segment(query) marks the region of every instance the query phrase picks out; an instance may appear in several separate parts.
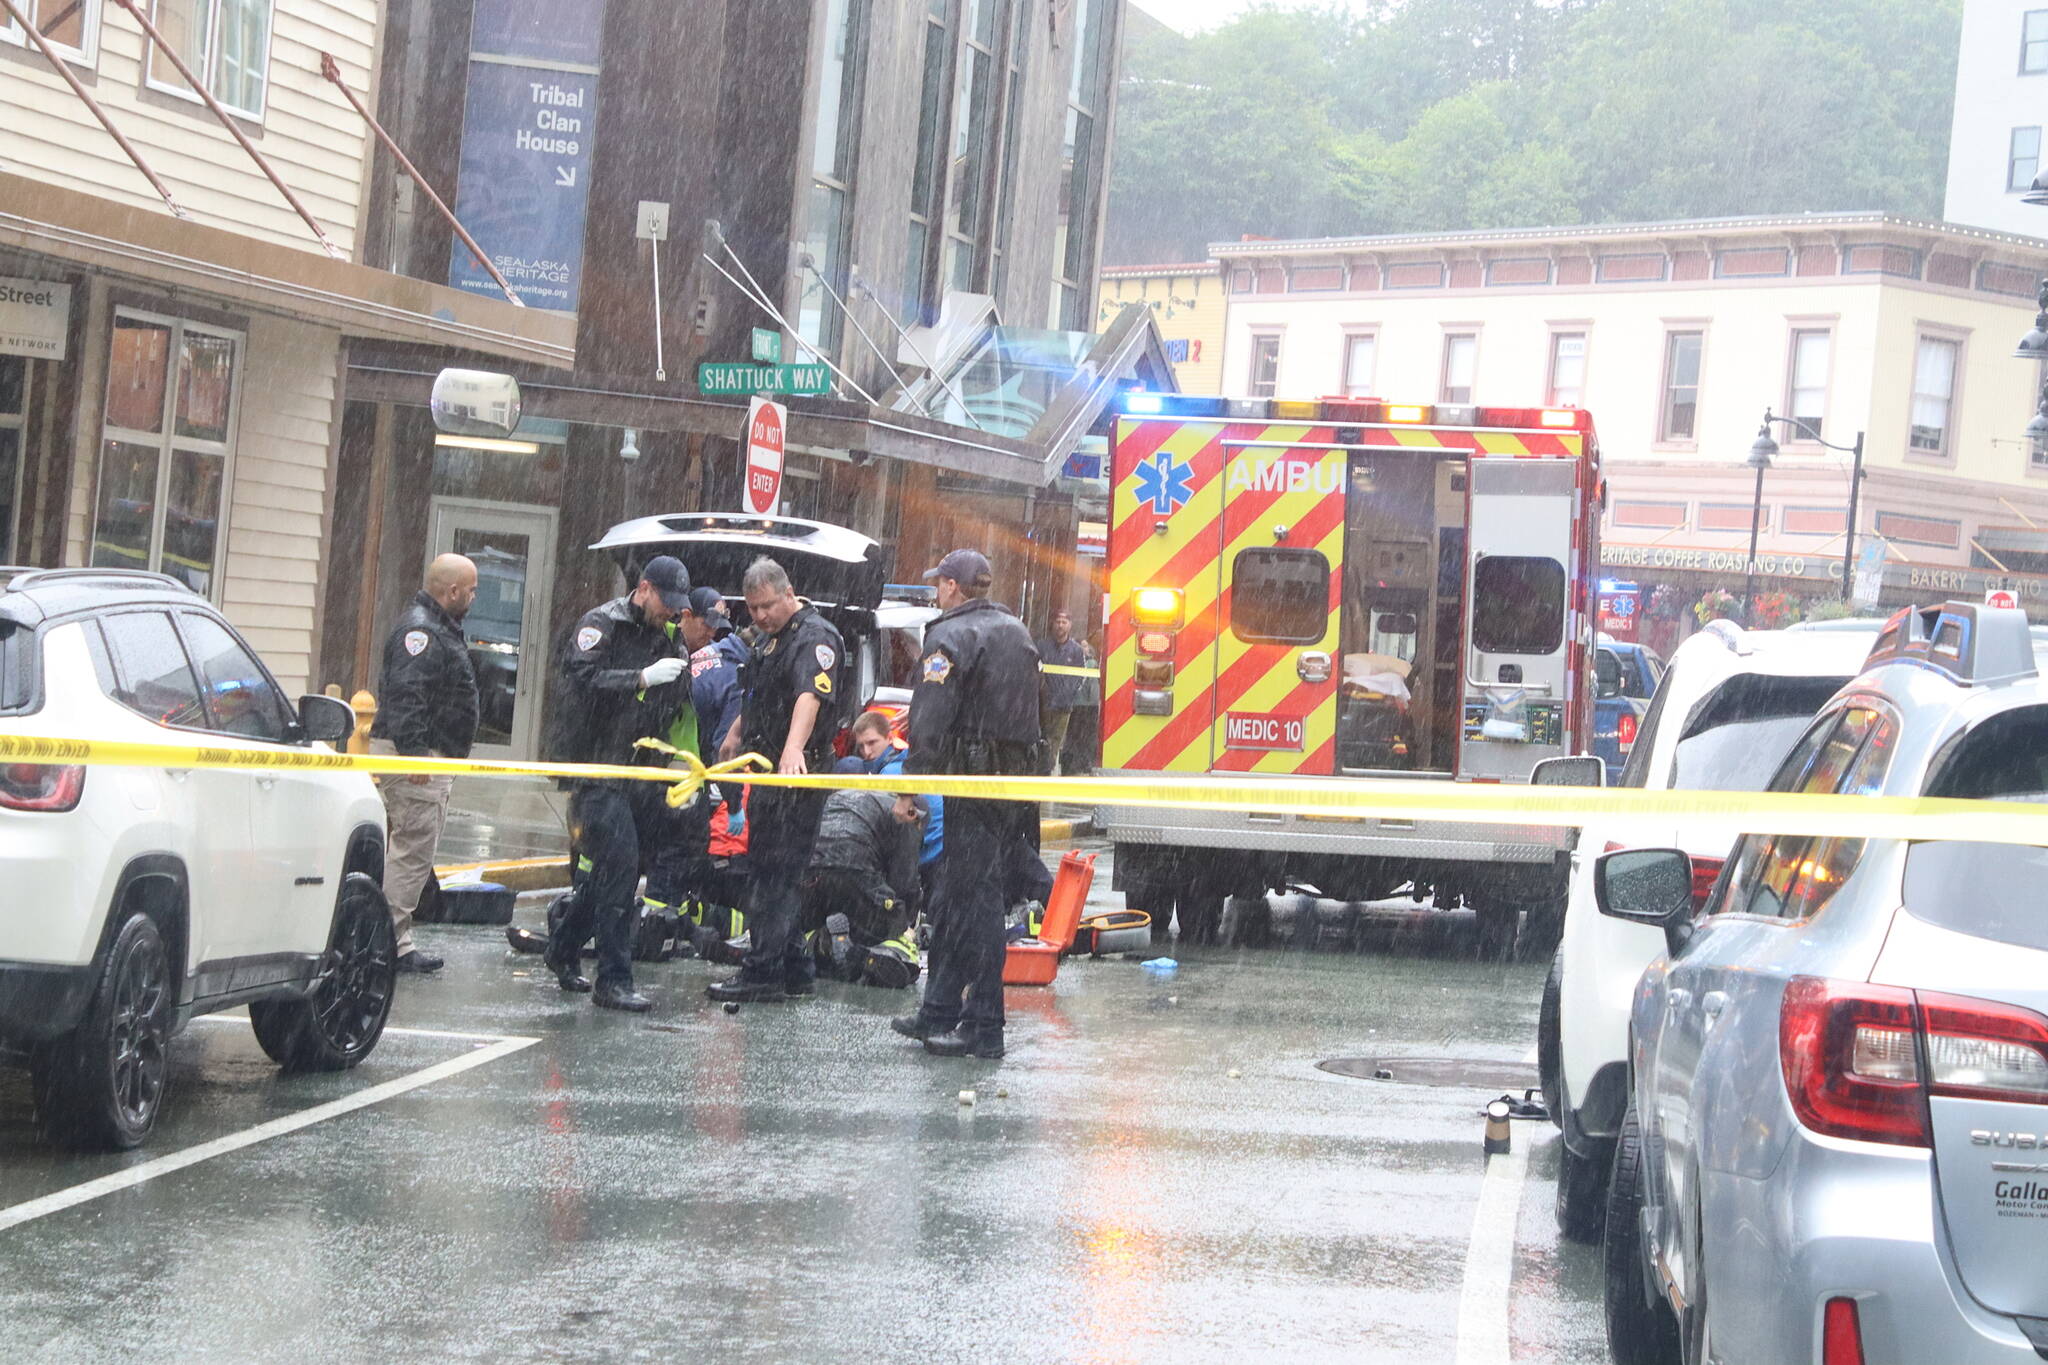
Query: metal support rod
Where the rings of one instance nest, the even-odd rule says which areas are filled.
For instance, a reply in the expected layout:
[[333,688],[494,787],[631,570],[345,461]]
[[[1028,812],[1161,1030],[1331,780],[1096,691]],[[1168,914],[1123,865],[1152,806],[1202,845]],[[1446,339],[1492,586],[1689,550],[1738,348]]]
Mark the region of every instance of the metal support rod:
[[[861,338],[884,366],[894,383],[900,387],[904,382],[901,374],[852,312],[846,301],[833,289],[828,280],[817,267],[814,258],[805,251],[798,260],[801,268],[808,271],[839,307]],[[822,352],[799,336],[796,340],[802,349],[822,358]]]
[[404,171],[449,224],[454,232],[515,307],[526,307],[509,283],[447,204],[427,181],[384,128],[343,81],[338,62],[331,54],[323,51],[321,55],[321,74],[338,89]]
[[[723,276],[751,302],[765,311],[785,332],[796,333],[785,317],[764,296],[753,293],[708,253],[700,252],[702,259]],[[819,360],[872,407],[880,408],[879,402],[828,358],[820,355]]]
[[114,123],[106,112],[70,69],[68,65],[13,0],[0,0],[0,7],[27,35],[77,97],[81,100],[164,201],[175,217],[188,220],[190,215],[177,201],[168,188]]
[[1756,466],[1755,494],[1753,503],[1752,526],[1748,556],[1745,565],[1745,579],[1743,599],[1743,619],[1745,628],[1754,629],[1755,623],[1753,584],[1759,536],[1764,472],[1767,466],[1759,462]]
[[135,0],[115,0],[136,20],[150,40],[167,58],[182,78],[279,191],[291,208],[301,217],[325,251],[334,259],[347,260],[347,255],[327,235],[321,226],[262,154],[241,130],[232,115],[191,71]]
[[659,237],[649,238],[653,256],[653,294],[655,333],[654,337],[657,363],[656,380],[666,382],[664,347],[662,324],[661,278],[659,262]]
[[[848,304],[831,286],[822,273],[818,271],[812,258],[806,252],[803,262],[838,305],[863,339],[887,368],[892,378],[899,387],[907,387],[894,365],[860,323]],[[971,412],[964,398],[946,377],[933,368],[914,343],[910,343],[914,352],[925,365],[927,370],[956,402],[967,420],[977,429],[986,433],[989,429]],[[882,315],[894,325],[885,308]]]
[[925,368],[960,406],[977,428],[986,432],[986,428],[968,411],[965,400],[939,370],[884,306],[882,310],[882,316],[896,332],[900,340],[909,347]]
[[1863,462],[1865,432],[1858,431],[1852,449],[1852,467],[1842,581],[1842,601],[1849,601],[1851,597],[1851,581],[1854,569],[1855,544],[1858,527],[1858,516],[1860,485],[1864,477]]

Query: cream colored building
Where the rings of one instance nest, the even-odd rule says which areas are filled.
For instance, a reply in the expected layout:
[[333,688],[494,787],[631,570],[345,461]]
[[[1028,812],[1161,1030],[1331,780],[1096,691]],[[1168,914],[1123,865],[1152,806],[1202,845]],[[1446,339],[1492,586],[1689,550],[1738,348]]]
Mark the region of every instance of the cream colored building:
[[1100,272],[1096,327],[1106,326],[1128,303],[1139,302],[1150,308],[1167,343],[1178,383],[1184,393],[1220,394],[1222,385],[1226,303],[1223,274],[1217,261],[1165,265],[1104,266]]
[[2043,145],[2044,129],[2048,129],[2048,7],[2039,0],[1964,0],[1943,215],[1948,221],[2009,232],[2048,235],[2048,208],[2024,204],[2020,197],[2048,164],[2048,148]]
[[222,606],[289,689],[313,677],[346,347],[351,338],[443,343],[506,359],[561,364],[569,357],[570,323],[363,266],[358,239],[372,144],[367,126],[321,69],[326,54],[353,95],[368,104],[382,7],[373,0],[159,0],[151,9],[163,34],[312,219],[310,225],[145,35],[134,14],[113,0],[15,0],[85,93],[75,91],[20,24],[0,24],[0,565],[116,565],[172,573]]
[[[1847,447],[1863,431],[1865,471],[1856,532],[1887,543],[1886,604],[1936,592],[1982,593],[1986,577],[2028,578],[2030,599],[2048,608],[2034,573],[2047,569],[2048,453],[2022,438],[2041,376],[2010,352],[2032,322],[2034,283],[2048,266],[2048,241],[1872,214],[1809,215],[1559,229],[1215,245],[1230,289],[1223,392],[1305,398],[1346,392],[1419,402],[1583,406],[1594,413],[1610,487],[1602,539],[1610,572],[1669,578],[1686,593],[1722,584],[1739,593],[1755,504],[1754,471],[1745,461],[1765,410],[1804,417],[1827,440]],[[1779,426],[1780,453],[1765,474],[1759,548],[1760,589],[1817,598],[1840,588],[1851,460]]]

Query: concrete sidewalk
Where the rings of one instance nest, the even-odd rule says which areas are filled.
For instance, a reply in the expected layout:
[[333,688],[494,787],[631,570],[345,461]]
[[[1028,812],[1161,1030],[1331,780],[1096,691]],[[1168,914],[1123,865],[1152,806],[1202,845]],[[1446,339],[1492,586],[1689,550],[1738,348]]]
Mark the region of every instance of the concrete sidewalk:
[[[447,821],[436,851],[437,870],[443,878],[473,869],[479,877],[523,891],[566,884],[568,793],[541,782],[460,776],[454,780]],[[1092,832],[1092,811],[1084,807],[1047,806],[1041,824],[1041,844],[1057,848]]]

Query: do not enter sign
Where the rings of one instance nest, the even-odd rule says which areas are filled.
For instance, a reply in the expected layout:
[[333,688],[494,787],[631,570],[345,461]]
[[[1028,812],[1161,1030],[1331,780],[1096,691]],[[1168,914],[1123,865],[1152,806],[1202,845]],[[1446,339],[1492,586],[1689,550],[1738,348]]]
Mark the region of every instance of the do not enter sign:
[[744,508],[751,515],[773,515],[777,510],[784,463],[786,423],[786,410],[783,405],[757,397],[750,404],[746,442],[745,465],[743,470]]

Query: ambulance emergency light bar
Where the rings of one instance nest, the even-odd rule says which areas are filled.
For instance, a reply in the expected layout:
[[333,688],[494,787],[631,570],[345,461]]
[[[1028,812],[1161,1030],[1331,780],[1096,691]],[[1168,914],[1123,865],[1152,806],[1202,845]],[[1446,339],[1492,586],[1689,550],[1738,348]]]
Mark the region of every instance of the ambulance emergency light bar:
[[1277,422],[1295,420],[1364,425],[1420,425],[1452,428],[1591,431],[1591,414],[1578,408],[1499,408],[1462,405],[1423,405],[1390,403],[1374,398],[1334,397],[1311,401],[1246,399],[1132,391],[1124,395],[1123,412],[1130,417],[1168,417]]

